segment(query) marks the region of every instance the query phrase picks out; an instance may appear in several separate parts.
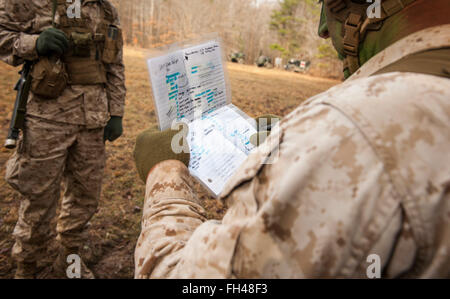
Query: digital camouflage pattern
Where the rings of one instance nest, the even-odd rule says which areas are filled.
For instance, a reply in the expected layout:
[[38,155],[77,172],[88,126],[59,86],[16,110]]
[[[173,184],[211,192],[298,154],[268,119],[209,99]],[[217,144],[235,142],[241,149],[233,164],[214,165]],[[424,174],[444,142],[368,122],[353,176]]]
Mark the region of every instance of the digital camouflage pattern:
[[[61,96],[54,100],[45,100],[31,93],[28,100],[26,123],[18,150],[8,162],[6,179],[22,196],[18,222],[14,231],[16,242],[13,249],[13,257],[20,262],[34,262],[45,248],[51,232],[50,221],[55,215],[60,193],[61,181],[65,190],[57,227],[58,236],[62,244],[72,248],[81,246],[84,241],[83,232],[86,224],[96,211],[101,189],[101,184],[105,162],[104,127],[111,116],[123,116],[126,92],[124,78],[123,52],[121,48],[116,62],[105,65],[106,69],[107,83],[94,85],[68,85]],[[0,0],[0,60],[16,67],[27,60],[39,59],[35,47],[39,33],[52,26],[52,17],[51,0]],[[97,0],[82,1],[81,13],[94,33],[101,20],[101,11],[106,3],[113,11],[115,18],[114,25],[120,25],[117,13],[109,2]],[[55,21],[59,25],[60,17],[57,13]]]
[[105,162],[105,151],[103,139],[103,128],[87,129],[83,126],[57,123],[29,116],[26,120],[24,137],[20,140],[18,150],[8,162],[6,177],[10,185],[19,192],[22,196],[18,222],[14,231],[16,241],[12,253],[14,258],[19,261],[31,262],[36,259],[36,255],[44,252],[52,232],[50,222],[55,216],[60,194],[62,182],[64,195],[62,202],[57,227],[58,237],[63,245],[70,248],[79,247],[86,240],[83,231],[87,223],[97,210],[98,200],[100,196],[103,173]]
[[[404,277],[450,277],[450,173],[447,166],[450,160],[450,80],[440,77],[415,73],[392,72],[371,77],[367,75],[347,82],[309,100],[281,121],[272,131],[266,142],[251,155],[228,184],[221,196],[230,206],[222,221],[205,221],[204,211],[193,192],[192,179],[183,163],[176,161],[166,161],[155,166],[148,178],[141,233],[135,252],[135,277],[140,278],[289,278],[366,277],[368,255],[376,254],[380,256],[383,278]],[[429,41],[427,48],[442,47],[433,42],[445,40],[445,46],[450,46],[450,24],[419,33],[415,36]],[[271,164],[264,163],[275,149],[273,140],[280,140],[278,160]],[[375,62],[394,53],[398,49],[395,44],[376,56]],[[379,66],[369,61],[365,67],[375,72]],[[415,46],[413,42],[407,51],[414,51]]]

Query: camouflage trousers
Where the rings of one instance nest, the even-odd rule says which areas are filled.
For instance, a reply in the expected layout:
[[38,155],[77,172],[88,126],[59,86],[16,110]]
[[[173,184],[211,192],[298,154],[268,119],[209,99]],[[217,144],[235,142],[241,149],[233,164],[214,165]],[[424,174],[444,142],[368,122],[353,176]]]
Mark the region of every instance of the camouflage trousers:
[[100,196],[102,179],[105,162],[105,147],[103,139],[104,128],[88,129],[84,126],[59,123],[28,116],[26,120],[25,130],[16,152],[7,163],[6,178],[7,182],[21,194],[21,203],[19,211],[19,218],[13,233],[16,240],[12,252],[13,258],[19,262],[34,262],[45,252],[54,230],[51,224],[56,215],[62,187],[63,195],[56,230],[58,239],[64,246],[72,248],[81,246],[86,238],[85,226],[96,212]]

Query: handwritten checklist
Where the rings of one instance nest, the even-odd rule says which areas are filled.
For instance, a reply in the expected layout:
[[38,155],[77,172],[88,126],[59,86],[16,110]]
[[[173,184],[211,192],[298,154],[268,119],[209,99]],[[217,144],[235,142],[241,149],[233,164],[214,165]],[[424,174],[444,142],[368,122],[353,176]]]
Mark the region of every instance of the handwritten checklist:
[[152,58],[147,61],[159,123],[161,130],[171,129],[173,123],[182,121],[188,124],[189,132],[187,140],[191,151],[191,158],[189,167],[190,173],[200,181],[214,196],[218,196],[227,182],[234,174],[247,157],[254,147],[250,142],[250,136],[256,133],[255,125],[253,121],[235,106],[231,104],[231,97],[225,76],[224,67],[220,42],[215,39],[201,44],[167,53],[161,56]]

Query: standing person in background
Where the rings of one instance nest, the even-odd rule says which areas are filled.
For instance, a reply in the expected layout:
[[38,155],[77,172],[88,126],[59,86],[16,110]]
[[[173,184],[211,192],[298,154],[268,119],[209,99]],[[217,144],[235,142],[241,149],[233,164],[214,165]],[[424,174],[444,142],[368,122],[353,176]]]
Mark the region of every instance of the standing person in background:
[[[28,101],[25,127],[16,152],[7,163],[6,178],[9,184],[21,194],[19,217],[14,233],[16,240],[12,252],[13,257],[17,262],[16,278],[35,278],[39,270],[39,261],[45,253],[52,234],[51,222],[54,218],[63,182],[63,197],[57,225],[57,238],[60,242],[61,249],[53,268],[56,273],[65,274],[67,265],[66,260],[68,255],[77,254],[87,238],[86,225],[96,211],[100,197],[102,180],[105,163],[105,141],[112,142],[121,136],[126,92],[123,59],[123,41],[117,11],[108,0],[69,1],[61,0],[0,0],[0,60],[17,67],[27,61],[33,61],[31,90]],[[82,278],[92,278],[93,274],[82,262]]]

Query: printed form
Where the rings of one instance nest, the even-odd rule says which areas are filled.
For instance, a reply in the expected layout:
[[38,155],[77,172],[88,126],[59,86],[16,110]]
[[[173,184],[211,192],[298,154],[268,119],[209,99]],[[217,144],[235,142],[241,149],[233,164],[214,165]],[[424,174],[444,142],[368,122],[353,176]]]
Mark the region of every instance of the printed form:
[[196,46],[171,52],[159,57],[151,58],[147,60],[160,129],[163,131],[171,128],[173,123],[182,121],[188,124],[189,130],[187,140],[190,147],[191,157],[189,168],[191,174],[195,177],[216,197],[220,194],[227,182],[245,160],[254,147],[250,142],[250,137],[256,133],[255,125],[252,119],[232,104],[225,77],[220,41],[212,40]]

